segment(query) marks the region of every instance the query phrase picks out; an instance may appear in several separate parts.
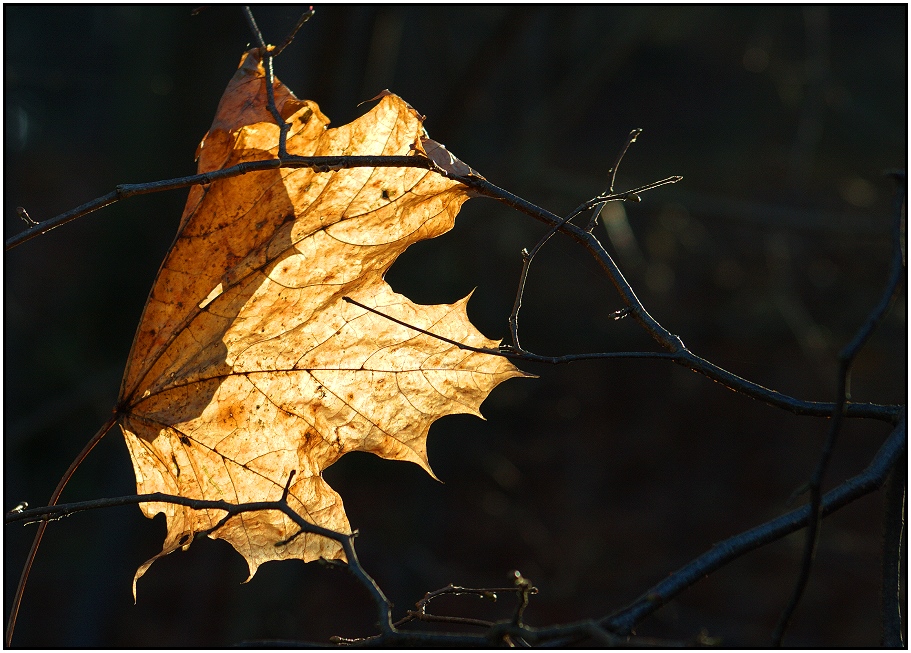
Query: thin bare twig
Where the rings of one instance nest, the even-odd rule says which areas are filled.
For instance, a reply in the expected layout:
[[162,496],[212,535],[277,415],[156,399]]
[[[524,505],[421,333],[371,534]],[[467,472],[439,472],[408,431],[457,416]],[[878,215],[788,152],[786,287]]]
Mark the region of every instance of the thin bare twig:
[[528,605],[530,596],[538,591],[528,579],[524,578],[517,569],[513,574],[515,578],[515,583],[518,590],[518,602],[512,620],[512,624],[516,626],[522,626],[524,612]]
[[287,502],[287,497],[288,497],[293,479],[296,474],[296,470],[291,470],[288,479],[284,488],[283,493],[281,499],[282,502]]
[[220,170],[160,181],[136,184],[123,184],[116,186],[114,191],[40,223],[5,240],[5,252],[55,228],[124,199],[134,196],[184,188],[195,185],[207,185],[217,181],[254,172],[287,168],[309,168],[321,173],[360,167],[399,167],[437,170],[436,163],[420,155],[396,156],[336,156],[302,157],[290,155],[286,157],[245,162]]
[[293,41],[297,33],[300,29],[315,13],[315,9],[311,6],[300,18],[282,43],[274,49],[271,55],[273,59],[279,56],[285,48],[289,46]]
[[17,207],[16,211],[18,215],[29,227],[37,226],[40,224],[32,219],[29,215],[25,208],[21,207]]
[[614,164],[609,171],[609,180],[608,193],[614,193],[614,189],[616,177],[620,164],[631,144],[636,141],[638,137],[643,131],[640,127],[632,130],[628,136],[624,146],[620,151]]
[[295,523],[302,532],[312,533],[337,541],[343,547],[347,560],[347,568],[370,593],[377,607],[380,627],[383,633],[395,631],[391,619],[391,604],[379,587],[361,566],[354,547],[355,534],[339,533],[308,522],[288,505],[285,500],[253,502],[242,504],[234,504],[220,500],[204,500],[160,493],[145,494],[65,504],[53,505],[5,514],[5,523],[24,521],[28,523],[58,519],[81,511],[142,503],[163,502],[184,506],[196,510],[218,510],[227,513],[208,532],[216,530],[230,518],[242,513],[267,510],[280,511]]
[[279,158],[287,157],[286,142],[290,126],[282,117],[276,106],[274,91],[275,82],[273,60],[273,48],[266,43],[249,6],[244,6],[243,11],[245,16],[262,54],[262,59],[265,71],[265,76],[267,99],[267,106],[276,123],[280,130],[278,148]]
[[783,611],[772,635],[772,645],[779,647],[788,624],[802,597],[809,579],[818,538],[822,483],[843,422],[845,404],[850,397],[849,378],[851,367],[856,357],[890,309],[904,276],[904,266],[902,248],[901,223],[904,212],[906,181],[903,175],[898,179],[899,185],[896,193],[893,226],[891,269],[880,299],[849,343],[839,352],[838,389],[829,430],[816,466],[808,485],[810,496],[810,520],[806,535],[800,571],[790,599]]
[[434,623],[446,623],[487,627],[493,626],[495,622],[465,617],[438,615],[431,614],[424,611],[410,611],[405,614],[412,617],[416,620]]
[[267,46],[262,33],[251,11],[249,6],[243,6],[242,10],[256,41],[257,46],[263,50],[265,50]]
[[[446,587],[436,591],[428,592],[415,606],[421,608],[429,604],[432,600],[444,595],[452,595],[457,596],[472,595],[495,602],[498,600],[500,594],[518,593],[524,590],[517,586],[507,587],[470,588],[450,584]],[[535,594],[539,591],[533,587],[529,593]]]
[[[5,634],[5,646],[10,648],[18,614],[28,577],[48,523],[47,521],[42,521],[37,531],[22,571],[13,601]],[[116,423],[116,416],[112,416],[86,444],[64,473],[50,498],[48,505],[54,506],[78,467],[94,448]],[[16,520],[10,517],[20,517],[32,511],[30,510],[14,510],[6,514],[6,523]]]
[[[394,623],[393,627],[397,629],[415,620],[430,621],[446,621],[450,623],[459,623],[478,626],[483,625],[490,627],[496,623],[480,620],[476,620],[459,617],[442,617],[438,615],[428,615],[427,608],[434,599],[447,595],[456,596],[470,595],[496,602],[499,593],[519,593],[525,590],[520,587],[469,588],[450,584],[445,587],[429,592],[415,604],[416,610],[408,610],[405,616]],[[331,641],[351,645],[366,645],[383,640],[382,634],[364,638],[353,638],[333,637]],[[528,593],[537,594],[537,588],[531,588]]]
[[[638,128],[631,131],[623,147],[620,151],[614,164],[609,171],[609,183],[607,192],[613,193],[617,173],[620,164],[624,156],[631,145],[636,140],[643,130]],[[594,229],[599,219],[606,204],[601,204],[593,214],[585,229],[590,232]],[[636,199],[633,201],[638,201],[638,196],[632,196],[628,199]]]
[[[506,346],[496,349],[477,348],[456,341],[409,324],[348,297],[342,299],[391,321],[465,350],[505,357],[514,360],[560,364],[584,360],[616,358],[655,358],[671,360],[702,374],[731,389],[779,408],[789,410],[795,414],[822,417],[830,417],[833,407],[831,403],[798,400],[741,378],[697,356],[686,349],[676,352],[612,352],[575,354],[553,357],[538,355],[530,352],[518,353]],[[893,422],[903,406],[897,405],[883,405],[868,403],[848,403],[846,407],[847,416],[871,418]]]
[[[531,251],[525,249],[521,250],[522,262],[522,267],[512,311],[508,319],[512,340],[513,349],[518,352],[525,352],[519,343],[518,330],[518,315],[521,308],[530,267],[535,257],[547,242],[570,221],[585,211],[599,205],[598,215],[606,203],[612,201],[621,201],[635,198],[635,202],[640,200],[638,193],[682,180],[682,176],[675,176],[651,183],[636,189],[622,193],[614,193],[613,188],[614,179],[613,174],[627,149],[641,130],[634,130],[618,158],[612,173],[609,190],[583,203],[568,215],[553,225],[549,231],[538,241]],[[591,227],[587,226],[586,231],[591,232]]]
[[395,323],[452,345],[464,350],[507,358],[509,359],[558,364],[584,360],[611,358],[657,358],[672,359],[675,355],[665,352],[616,352],[573,354],[555,357],[538,355],[526,351],[518,352],[506,346],[502,346],[498,349],[484,348],[471,346],[407,323],[376,309],[361,303],[344,295],[343,300]]

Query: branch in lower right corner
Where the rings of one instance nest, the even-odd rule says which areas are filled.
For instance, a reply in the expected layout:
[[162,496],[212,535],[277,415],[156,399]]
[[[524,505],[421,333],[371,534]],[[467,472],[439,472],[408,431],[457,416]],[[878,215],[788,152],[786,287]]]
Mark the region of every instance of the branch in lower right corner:
[[[805,505],[800,508],[716,544],[710,550],[676,571],[646,592],[630,605],[601,620],[600,624],[612,632],[622,635],[628,634],[643,620],[692,585],[741,556],[798,530],[806,525],[810,516],[810,505]],[[904,411],[899,422],[864,471],[839,485],[824,496],[822,502],[821,515],[825,517],[859,498],[875,491],[883,485],[890,472],[896,465],[902,463],[907,444],[907,415]]]

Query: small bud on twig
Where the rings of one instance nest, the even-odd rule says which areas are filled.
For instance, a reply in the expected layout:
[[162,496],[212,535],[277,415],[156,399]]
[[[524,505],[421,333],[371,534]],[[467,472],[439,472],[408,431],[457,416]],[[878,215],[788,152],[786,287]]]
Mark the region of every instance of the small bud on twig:
[[7,514],[17,513],[21,513],[23,511],[28,508],[29,504],[25,501],[20,501],[14,508],[10,510]]
[[39,223],[32,219],[27,212],[25,208],[20,206],[16,210],[19,217],[27,224],[31,226],[37,226]]

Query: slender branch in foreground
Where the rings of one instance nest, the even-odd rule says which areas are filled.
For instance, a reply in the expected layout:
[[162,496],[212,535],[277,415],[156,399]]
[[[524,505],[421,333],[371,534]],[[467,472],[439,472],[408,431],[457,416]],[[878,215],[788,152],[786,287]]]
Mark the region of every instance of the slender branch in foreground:
[[[284,158],[242,163],[232,167],[207,173],[149,183],[120,185],[113,192],[45,221],[6,240],[4,249],[9,250],[59,226],[128,197],[210,183],[215,181],[253,172],[286,168],[310,168],[318,172],[327,172],[356,167],[404,167],[428,169],[465,184],[477,194],[495,199],[517,210],[552,226],[563,219],[479,177],[449,175],[430,159],[418,156],[353,156],[302,157],[291,156]],[[669,332],[648,313],[606,250],[596,237],[567,221],[558,229],[585,247],[598,263],[616,288],[632,316],[661,346],[675,355],[662,357],[652,353],[580,355],[558,357],[524,358],[544,362],[570,362],[576,360],[611,357],[658,357],[669,358],[722,384],[732,390],[795,414],[822,417],[830,416],[834,408],[833,403],[800,400],[769,389],[740,377],[690,352],[679,337]],[[844,415],[854,418],[871,418],[894,423],[902,406],[847,402]],[[509,351],[498,355],[513,355]]]
[[[451,175],[442,170],[430,159],[419,156],[349,156],[303,157],[290,156],[285,158],[242,163],[232,167],[207,173],[149,183],[120,185],[113,192],[43,222],[8,239],[4,246],[8,250],[77,218],[131,196],[182,188],[198,184],[209,184],[215,181],[253,172],[289,168],[310,168],[320,173],[356,167],[407,167],[428,169],[463,183],[478,194],[495,199],[551,226],[561,223],[563,219],[478,177]],[[656,357],[667,358],[704,375],[739,393],[800,415],[830,417],[835,406],[831,403],[800,400],[766,388],[729,372],[699,357],[688,350],[678,336],[669,332],[648,313],[606,250],[596,237],[570,222],[565,222],[558,229],[584,246],[599,264],[617,290],[633,317],[671,356],[652,353],[617,353],[536,358],[534,354],[525,354],[524,360],[561,363],[594,358],[633,358]],[[871,418],[894,423],[902,406],[847,402],[844,416],[855,418]],[[513,357],[514,352],[484,352]]]
[[428,158],[413,155],[403,156],[338,156],[304,157],[289,155],[285,157],[242,163],[216,171],[148,183],[118,185],[114,191],[40,223],[4,241],[6,251],[69,222],[129,197],[189,187],[195,185],[206,185],[221,180],[254,172],[287,168],[310,168],[320,173],[359,167],[397,167],[420,168],[438,171],[438,166]]
[[800,571],[789,602],[783,610],[772,636],[772,645],[779,648],[787,626],[802,597],[810,577],[820,526],[819,519],[822,483],[843,422],[845,404],[850,396],[849,377],[854,360],[888,312],[900,287],[904,274],[901,227],[905,198],[905,179],[902,175],[896,194],[893,224],[892,254],[889,276],[880,299],[852,339],[839,353],[838,360],[837,395],[827,436],[822,448],[819,459],[809,482],[811,516],[806,535]]
[[283,500],[233,504],[225,501],[193,499],[161,493],[146,494],[55,505],[7,513],[5,517],[5,524],[22,521],[29,523],[56,520],[81,511],[151,502],[163,502],[188,507],[195,510],[218,510],[226,513],[210,531],[215,530],[231,517],[246,512],[273,510],[280,511],[296,524],[301,532],[312,533],[337,541],[343,547],[347,560],[347,568],[368,591],[377,607],[380,627],[384,634],[394,631],[391,619],[391,604],[375,582],[360,565],[354,546],[354,534],[339,533],[308,522],[289,506],[283,493]]
[[250,28],[258,47],[265,50],[267,46],[262,33],[251,11],[249,6],[245,5],[242,10]]
[[[609,183],[607,192],[613,193],[617,173],[622,160],[632,143],[636,142],[637,138],[644,131],[638,128],[632,130],[629,134],[623,147],[620,151],[614,164],[609,171]],[[593,214],[585,228],[586,231],[591,232],[596,225],[606,204],[601,204]],[[633,195],[627,198],[634,201],[638,201],[638,196]]]
[[285,48],[292,43],[297,33],[304,24],[312,18],[315,13],[314,7],[310,6],[308,10],[302,15],[283,42],[273,50],[272,55],[273,59],[279,56]]
[[[797,399],[742,378],[686,350],[675,357],[674,361],[717,382],[731,390],[745,395],[774,407],[786,410],[796,415],[819,417],[831,417],[835,406],[832,402],[811,401]],[[845,404],[844,413],[845,417],[875,419],[895,424],[904,406],[896,404],[881,404],[849,401]]]
[[[676,352],[612,352],[573,354],[561,356],[544,356],[525,351],[517,352],[507,345],[503,345],[498,349],[479,348],[467,345],[412,325],[346,296],[343,300],[398,324],[465,350],[519,360],[556,364],[562,364],[584,360],[650,358],[671,360],[711,378],[732,390],[762,401],[772,406],[789,410],[795,414],[822,417],[831,416],[834,404],[830,403],[798,400],[741,378],[697,356],[686,349]],[[870,418],[893,422],[903,406],[848,402],[845,408],[846,416]]]
[[[44,520],[39,526],[23,568],[13,601],[5,634],[5,647],[10,647],[16,624],[18,613],[31,568],[48,524]],[[49,500],[49,506],[54,506],[76,470],[95,447],[114,425],[116,421],[116,417],[111,417],[88,442],[76,457],[64,473]],[[6,523],[9,523],[11,515],[15,516],[25,514],[28,510],[15,510],[6,514]]]
[[[647,591],[637,600],[625,608],[601,620],[599,624],[617,634],[628,634],[639,623],[697,581],[743,555],[781,538],[804,527],[811,519],[811,506],[802,507],[714,545],[710,550],[678,570]],[[903,456],[907,443],[907,420],[904,411],[898,423],[865,470],[859,474],[845,481],[824,495],[821,504],[820,516],[825,517],[857,499],[875,491],[883,485],[893,467],[904,463]]]
[[[424,597],[415,604],[416,610],[409,610],[405,617],[395,622],[394,626],[397,628],[425,615],[428,606],[435,599],[443,595],[462,596],[470,595],[496,602],[500,593],[520,593],[527,590],[519,586],[509,587],[481,588],[468,588],[450,584],[443,588],[426,593]],[[529,593],[534,595],[538,592],[537,588],[530,588]]]
[[559,364],[582,360],[610,358],[650,358],[673,359],[675,355],[664,352],[616,352],[573,354],[561,356],[544,356],[525,351],[519,352],[513,350],[508,346],[503,346],[498,349],[482,348],[464,344],[446,337],[412,325],[357,301],[344,295],[343,300],[400,325],[454,346],[463,350],[503,357],[514,360]]

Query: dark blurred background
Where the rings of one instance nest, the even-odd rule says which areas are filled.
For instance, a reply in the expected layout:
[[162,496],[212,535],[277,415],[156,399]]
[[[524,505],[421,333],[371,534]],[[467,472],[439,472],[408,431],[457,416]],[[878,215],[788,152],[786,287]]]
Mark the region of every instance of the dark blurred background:
[[[888,271],[893,184],[882,172],[905,166],[907,130],[907,6],[631,7],[353,7],[325,5],[275,63],[278,77],[341,126],[368,109],[357,105],[388,87],[426,115],[428,132],[493,182],[559,214],[604,190],[608,170],[630,129],[645,129],[620,167],[619,190],[680,173],[684,181],[643,195],[641,204],[611,207],[597,230],[650,312],[698,354],[744,377],[802,399],[833,400],[836,356],[876,302]],[[344,499],[364,565],[403,613],[428,591],[447,585],[498,586],[517,568],[541,589],[526,613],[529,624],[544,625],[606,615],[719,541],[785,511],[788,498],[812,474],[828,422],[769,408],[665,361],[611,360],[552,367],[524,365],[541,378],[506,382],[483,405],[486,422],[465,415],[442,418],[431,430],[428,455],[442,485],[414,466],[353,453],[325,473]],[[133,7],[6,6],[4,11],[5,151],[4,235],[22,230],[17,205],[41,221],[110,191],[117,185],[193,174],[194,151],[251,36],[239,8]],[[42,506],[76,453],[110,414],[141,308],[178,225],[186,190],[129,199],[28,243],[4,256],[4,510],[21,500]],[[364,591],[348,574],[297,562],[267,563],[247,585],[245,561],[223,541],[202,541],[155,564],[138,586],[139,604],[133,607],[130,588],[135,567],[159,551],[166,528],[132,507],[81,514],[50,526],[31,576],[13,644],[31,647],[223,646],[260,637],[316,640],[372,634],[374,612]],[[452,302],[476,288],[468,314],[488,337],[505,337],[523,248],[533,245],[546,228],[490,199],[468,201],[452,233],[409,249],[388,275],[393,287],[420,303]],[[876,492],[825,520],[811,582],[784,642],[792,647],[878,646],[882,495]],[[523,345],[541,354],[657,348],[632,321],[609,319],[622,302],[586,253],[557,236],[535,261],[521,318]],[[641,625],[639,634],[688,639],[703,629],[730,646],[764,646],[792,589],[804,540],[801,533],[752,553],[694,586]],[[903,296],[857,361],[851,389],[855,400],[897,404],[906,400],[906,304]],[[121,435],[115,431],[90,455],[63,495],[66,502],[135,493],[132,469]],[[861,471],[889,431],[884,423],[849,420],[838,443],[825,487]],[[36,527],[5,527],[4,618]],[[280,43],[305,7],[255,8],[267,40]],[[496,619],[511,613],[512,601],[491,604],[466,598],[441,600],[435,611]]]

